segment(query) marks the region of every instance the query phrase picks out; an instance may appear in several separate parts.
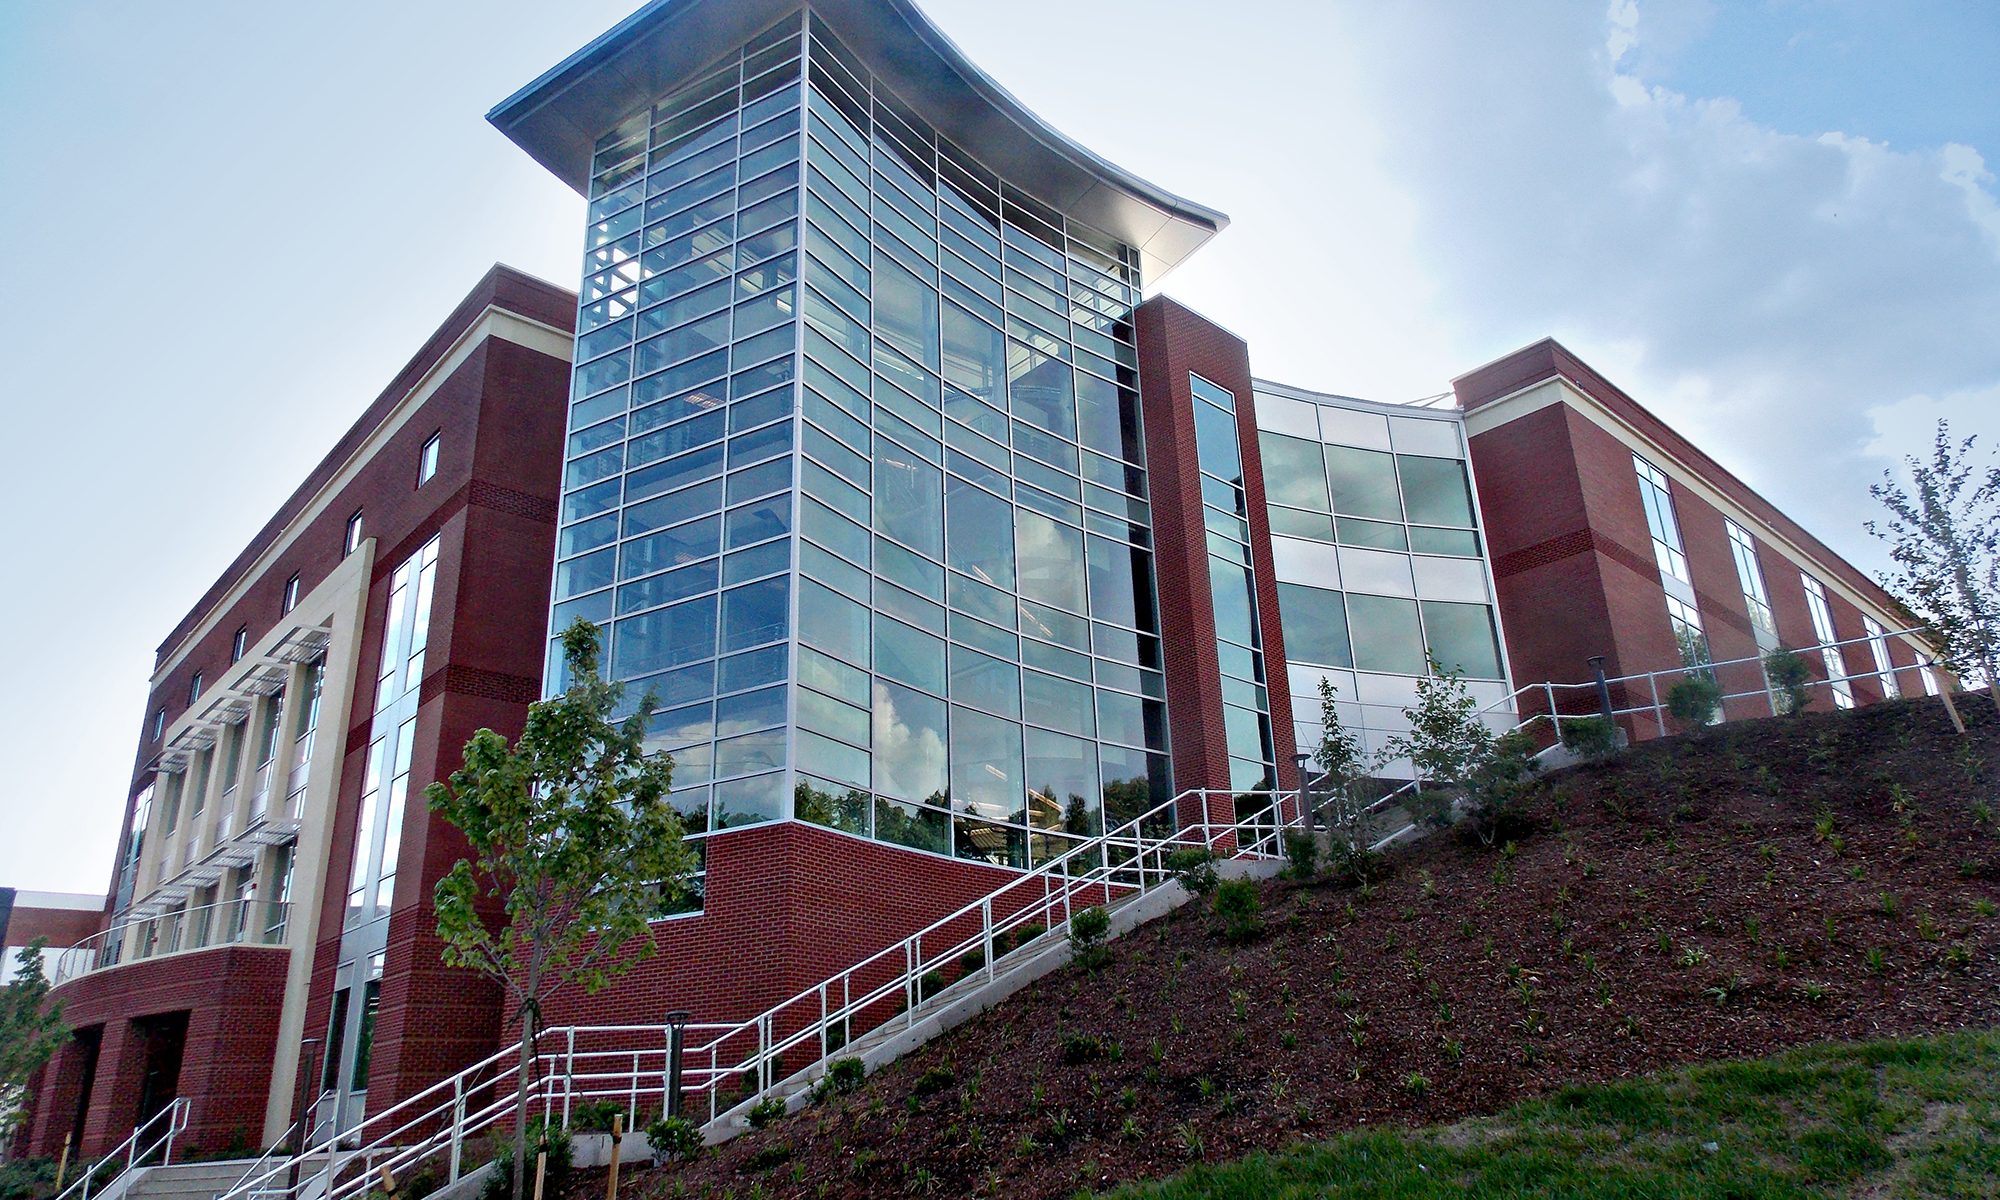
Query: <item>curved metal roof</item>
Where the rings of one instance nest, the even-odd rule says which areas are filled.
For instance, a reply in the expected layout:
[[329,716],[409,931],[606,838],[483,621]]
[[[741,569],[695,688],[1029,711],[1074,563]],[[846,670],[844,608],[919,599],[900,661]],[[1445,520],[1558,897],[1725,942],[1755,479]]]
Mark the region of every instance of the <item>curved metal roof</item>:
[[[951,140],[1036,199],[1141,251],[1143,278],[1152,283],[1228,224],[1226,215],[1175,195],[1103,159],[1049,125],[972,62],[909,0],[817,0],[811,8],[902,98]],[[654,0],[493,108],[489,121],[572,188],[586,192],[595,139],[641,106],[665,95],[800,6],[793,0]]]

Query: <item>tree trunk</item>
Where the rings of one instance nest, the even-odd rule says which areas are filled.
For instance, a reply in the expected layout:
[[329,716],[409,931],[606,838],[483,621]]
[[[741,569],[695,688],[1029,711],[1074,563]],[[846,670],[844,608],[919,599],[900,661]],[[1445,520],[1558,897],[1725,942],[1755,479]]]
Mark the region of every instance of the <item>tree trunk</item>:
[[517,1085],[511,1190],[512,1200],[522,1200],[525,1175],[526,1131],[528,1100],[528,1075],[532,1052],[531,1031],[533,1027],[532,1008],[524,1006],[521,1016],[521,1036],[517,1069]]

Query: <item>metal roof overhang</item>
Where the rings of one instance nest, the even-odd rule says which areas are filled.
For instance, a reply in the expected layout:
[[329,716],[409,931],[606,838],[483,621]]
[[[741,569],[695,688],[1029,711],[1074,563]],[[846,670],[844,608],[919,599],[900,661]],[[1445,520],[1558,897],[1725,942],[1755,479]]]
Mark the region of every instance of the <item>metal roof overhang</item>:
[[[814,0],[812,7],[891,88],[941,132],[1010,182],[1050,206],[1141,251],[1143,279],[1152,284],[1227,225],[1226,215],[1174,195],[1106,161],[1047,124],[969,60],[910,0]],[[654,0],[496,106],[487,116],[493,125],[579,193],[587,193],[595,139],[645,103],[664,96],[799,6],[796,0]]]

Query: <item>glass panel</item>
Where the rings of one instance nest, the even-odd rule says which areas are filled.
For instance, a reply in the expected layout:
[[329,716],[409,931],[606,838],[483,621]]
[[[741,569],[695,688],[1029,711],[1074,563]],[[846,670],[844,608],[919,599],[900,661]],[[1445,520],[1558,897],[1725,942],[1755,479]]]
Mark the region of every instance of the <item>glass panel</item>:
[[997,820],[1020,820],[1023,804],[1021,729],[1017,724],[953,705],[950,711],[950,769],[951,797],[956,811]]
[[876,530],[934,559],[943,557],[944,520],[943,473],[897,444],[878,436],[875,440],[874,504],[873,509]]
[[1325,449],[1326,468],[1330,482],[1333,511],[1339,514],[1397,522],[1403,521],[1393,456],[1387,453],[1328,445]]
[[1345,601],[1341,592],[1281,582],[1277,586],[1285,655],[1288,660],[1337,667],[1352,667],[1354,663],[1348,637]]
[[946,804],[946,706],[943,700],[879,679],[873,687],[874,790],[888,795],[911,798],[939,805]]
[[1396,461],[1408,517],[1411,522],[1433,525],[1471,527],[1474,523],[1470,492],[1463,463],[1454,459],[1398,455]]
[[1013,663],[971,650],[963,646],[953,645],[950,651],[950,695],[955,704],[962,703],[976,705],[989,711],[1016,718],[1020,715],[1019,668]]
[[1445,670],[1454,670],[1470,678],[1502,679],[1498,646],[1490,609],[1485,605],[1447,602],[1423,601],[1421,606],[1430,654]]
[[1010,505],[1004,500],[953,477],[946,487],[946,561],[950,566],[992,586],[1012,591],[1014,584],[1014,515]]
[[1261,457],[1268,502],[1324,512],[1328,511],[1326,472],[1320,443],[1266,431],[1259,434]]
[[1080,612],[1085,610],[1086,575],[1082,532],[1028,510],[1016,510],[1014,515],[1020,594],[1029,599]]
[[1357,669],[1415,675],[1426,675],[1425,650],[1416,602],[1409,600],[1347,593],[1346,604],[1352,635],[1354,664]]
[[1025,731],[1025,778],[1029,781],[1028,816],[1030,825],[1044,829],[1059,829],[1069,834],[1093,836],[1101,831],[1101,803],[1096,745],[1083,739],[1031,728]]

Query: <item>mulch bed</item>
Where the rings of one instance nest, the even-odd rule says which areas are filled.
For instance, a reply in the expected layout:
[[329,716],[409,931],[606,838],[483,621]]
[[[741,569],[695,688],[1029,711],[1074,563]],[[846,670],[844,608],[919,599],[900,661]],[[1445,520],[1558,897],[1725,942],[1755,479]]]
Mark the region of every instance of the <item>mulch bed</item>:
[[[1957,738],[1935,699],[1736,725],[1639,747],[1613,761],[1550,775],[1488,846],[1463,830],[1432,837],[1388,859],[1370,887],[1332,881],[1263,884],[1264,936],[1231,946],[1204,904],[1191,904],[1113,944],[1115,962],[1096,975],[1065,969],[869,1079],[859,1093],[823,1102],[682,1167],[627,1173],[620,1190],[631,1196],[1067,1196],[1373,1123],[1428,1124],[1481,1114],[1574,1082],[1610,1080],[1691,1061],[1761,1055],[1801,1043],[1894,1036],[2000,1022],[2000,917],[1985,915],[2000,896],[2000,722],[1989,702],[1964,700],[1971,737]],[[578,1172],[565,1189],[574,1197],[603,1194],[602,1172]]]

